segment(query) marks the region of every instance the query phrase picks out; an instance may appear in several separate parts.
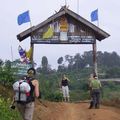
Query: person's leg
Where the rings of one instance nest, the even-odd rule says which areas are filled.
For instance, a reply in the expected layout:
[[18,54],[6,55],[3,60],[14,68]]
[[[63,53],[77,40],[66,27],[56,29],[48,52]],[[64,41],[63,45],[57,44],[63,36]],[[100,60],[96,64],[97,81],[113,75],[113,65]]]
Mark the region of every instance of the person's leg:
[[69,93],[69,89],[67,85],[66,87],[66,95],[68,103],[70,100],[69,97],[70,99]]
[[93,107],[93,99],[91,98],[89,109],[92,109]]
[[91,109],[92,108],[95,106],[96,100],[95,91],[93,89],[92,94],[92,99],[90,105]]
[[67,100],[67,98],[65,96],[64,99],[65,103]]
[[94,106],[94,101],[95,95],[94,97],[94,93],[91,89],[90,97],[91,97],[89,109],[92,109]]
[[26,103],[25,107],[24,120],[32,120],[33,116],[34,108],[34,102],[31,102],[27,104]]
[[70,101],[70,97],[68,95],[67,100],[69,103]]
[[66,93],[65,88],[66,87],[62,86],[62,91],[63,95],[63,99],[66,103]]
[[89,108],[90,110],[93,106],[93,98],[92,94],[92,90],[91,88],[89,92],[90,94],[90,103]]
[[100,108],[100,92],[97,92],[96,95],[96,103],[95,108]]
[[17,107],[19,112],[20,112],[21,117],[22,115],[23,120],[24,120],[25,107],[23,104],[16,104]]

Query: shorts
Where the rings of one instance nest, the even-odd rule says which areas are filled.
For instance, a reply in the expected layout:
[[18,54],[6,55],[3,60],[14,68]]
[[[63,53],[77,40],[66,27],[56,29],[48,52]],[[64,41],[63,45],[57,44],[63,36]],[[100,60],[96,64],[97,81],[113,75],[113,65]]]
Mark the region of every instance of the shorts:
[[63,97],[69,97],[69,90],[68,86],[62,86]]

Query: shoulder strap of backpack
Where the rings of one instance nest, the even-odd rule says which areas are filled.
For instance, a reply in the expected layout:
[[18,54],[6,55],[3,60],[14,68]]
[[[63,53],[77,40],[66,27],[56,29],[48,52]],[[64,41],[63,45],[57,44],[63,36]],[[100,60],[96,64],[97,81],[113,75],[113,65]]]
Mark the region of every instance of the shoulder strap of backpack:
[[18,95],[19,93],[18,100],[19,102],[20,100],[21,93],[20,88],[20,84],[24,81],[19,81],[19,91]]

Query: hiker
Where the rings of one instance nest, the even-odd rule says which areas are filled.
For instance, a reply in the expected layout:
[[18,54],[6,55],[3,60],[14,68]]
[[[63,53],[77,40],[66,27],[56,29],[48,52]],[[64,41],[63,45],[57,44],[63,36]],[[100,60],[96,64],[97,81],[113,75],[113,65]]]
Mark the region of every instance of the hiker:
[[34,68],[29,68],[31,69],[28,69],[27,73],[26,80],[29,79],[30,81],[30,83],[29,84],[31,89],[30,90],[30,95],[29,100],[24,103],[24,102],[17,101],[17,107],[23,119],[24,120],[32,120],[33,116],[34,108],[35,97],[39,97],[39,83],[37,79],[36,81],[35,77],[34,79],[36,72]]
[[63,99],[66,103],[67,100],[69,103],[70,99],[68,98],[70,98],[69,94],[69,90],[68,83],[70,81],[65,75],[65,73],[62,77],[61,82],[61,86],[63,95]]
[[100,106],[100,96],[101,82],[97,79],[99,78],[95,75],[93,75],[93,79],[92,77],[90,83],[90,88],[91,100],[90,104],[89,109],[94,108],[92,107],[99,108]]

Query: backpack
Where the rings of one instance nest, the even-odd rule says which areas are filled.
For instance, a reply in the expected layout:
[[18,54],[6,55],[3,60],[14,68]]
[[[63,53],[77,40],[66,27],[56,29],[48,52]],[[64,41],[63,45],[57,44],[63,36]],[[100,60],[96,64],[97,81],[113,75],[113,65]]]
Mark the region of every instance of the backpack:
[[92,79],[91,84],[92,89],[99,89],[100,88],[100,84],[101,84],[99,80],[93,80]]
[[27,103],[31,100],[28,101],[28,99],[30,96],[31,87],[30,84],[31,81],[26,79],[24,80],[20,80],[16,81],[13,85],[13,89],[15,93],[15,97],[14,98],[16,102],[21,103]]

